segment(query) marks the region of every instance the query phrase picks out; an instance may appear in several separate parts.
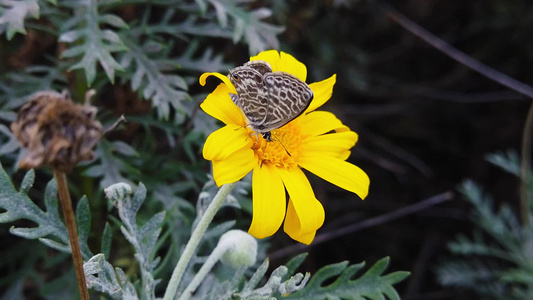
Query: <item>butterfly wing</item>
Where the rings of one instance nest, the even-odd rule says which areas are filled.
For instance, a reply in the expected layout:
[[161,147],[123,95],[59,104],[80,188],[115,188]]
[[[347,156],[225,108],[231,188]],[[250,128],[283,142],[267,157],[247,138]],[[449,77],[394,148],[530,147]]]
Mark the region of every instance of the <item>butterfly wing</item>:
[[265,74],[264,79],[268,92],[268,98],[269,102],[267,108],[266,117],[260,129],[263,131],[268,131],[276,129],[288,123],[303,113],[310,104],[314,96],[312,91],[307,84],[296,77],[287,73],[278,71],[273,73]]
[[265,122],[268,113],[267,109],[269,101],[268,100],[268,91],[262,74],[254,68],[245,65],[231,70],[228,76],[237,91],[237,95],[233,94],[230,94],[231,99],[241,110],[248,120],[248,123],[257,130],[259,125]]
[[269,63],[265,61],[259,60],[253,60],[255,61],[250,61],[244,64],[244,66],[251,68],[257,71],[261,74],[264,75],[268,73],[272,73],[272,69]]

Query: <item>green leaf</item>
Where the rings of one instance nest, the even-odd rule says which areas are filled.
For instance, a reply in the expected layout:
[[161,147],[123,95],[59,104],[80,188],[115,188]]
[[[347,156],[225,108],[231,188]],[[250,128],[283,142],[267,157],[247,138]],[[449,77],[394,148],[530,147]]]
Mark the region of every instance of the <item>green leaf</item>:
[[230,39],[232,38],[232,32],[231,28],[227,27],[220,27],[219,25],[212,22],[203,22],[204,19],[193,16],[189,16],[186,20],[181,23],[177,24],[159,25],[152,27],[147,28],[147,31],[164,32],[176,36],[180,36],[189,35],[195,37],[203,36]]
[[[375,299],[385,299],[385,296],[392,300],[399,300],[400,298],[393,285],[405,279],[409,274],[409,272],[398,271],[382,276],[389,263],[389,258],[383,258],[377,262],[366,272],[358,278],[350,279],[364,267],[364,263],[348,266],[348,262],[343,262],[323,267],[314,275],[306,286],[302,290],[286,296],[284,299]],[[325,285],[324,282],[333,277],[338,277],[333,283]]]
[[29,17],[39,19],[39,6],[36,0],[25,0],[21,1],[11,0],[0,0],[0,34],[5,31],[7,37],[10,41],[16,33],[27,34],[24,26],[24,20]]
[[159,262],[159,258],[152,259],[152,254],[156,251],[155,247],[162,228],[166,212],[164,211],[156,214],[151,218],[140,228],[137,227],[136,215],[146,196],[146,188],[141,182],[132,198],[130,195],[132,190],[125,183],[120,183],[111,186],[106,189],[106,195],[109,199],[119,211],[119,216],[123,224],[121,228],[122,233],[135,250],[136,254],[135,257],[139,263],[141,272],[143,297],[146,299],[155,299],[155,285],[158,283],[154,280],[153,273],[155,268]]
[[[0,223],[12,222],[17,220],[24,219],[34,222],[37,226],[22,228],[14,226],[10,228],[10,232],[15,235],[29,239],[38,239],[48,246],[63,252],[71,252],[70,243],[67,230],[60,217],[58,209],[57,186],[55,180],[52,180],[47,184],[44,195],[44,202],[46,211],[41,210],[27,195],[35,179],[35,172],[31,170],[27,172],[22,181],[20,191],[16,191],[9,178],[0,164],[0,208],[6,211],[0,214]],[[90,213],[87,198],[83,197],[78,203],[77,216],[77,221],[81,251],[84,259],[87,259],[93,255],[88,247],[87,241],[90,230]]]
[[[138,154],[134,151],[127,151],[132,149],[127,147],[123,142],[119,141],[111,142],[103,138],[98,144],[95,150],[96,156],[97,159],[90,164],[88,168],[83,171],[83,175],[96,178],[102,178],[100,181],[100,187],[104,188],[118,182],[132,183],[122,174],[139,174],[140,171],[127,162],[124,158],[136,157]],[[122,154],[120,155],[115,155],[115,153]]]
[[226,71],[232,67],[228,64],[224,63],[222,55],[216,55],[211,48],[207,48],[199,58],[196,54],[198,50],[199,44],[196,40],[192,40],[189,44],[184,54],[173,61],[183,69],[192,70],[200,72],[214,72],[218,71],[223,72],[228,72]]
[[307,253],[301,253],[290,260],[285,266],[287,267],[288,271],[287,275],[284,277],[282,277],[282,281],[286,281],[290,275],[295,273],[297,268],[300,266],[308,255]]
[[102,236],[101,245],[101,252],[106,256],[104,257],[109,257],[110,255],[111,246],[112,242],[112,230],[110,225],[106,222]]
[[[143,45],[133,37],[121,35],[121,38],[130,50],[121,56],[121,63],[127,71],[122,74],[123,78],[131,80],[131,86],[134,91],[138,91],[144,99],[150,100],[152,104],[157,110],[159,118],[168,119],[170,115],[171,108],[179,112],[184,112],[184,108],[181,102],[191,98],[187,92],[188,86],[182,76],[164,72],[165,66],[162,62],[169,62],[150,57],[153,55],[165,55],[158,51],[151,53],[150,47],[151,43],[147,42]],[[177,71],[177,64],[174,64],[173,71]]]
[[[59,219],[57,211],[52,213],[48,213],[42,210],[30,200],[26,193],[32,186],[35,176],[33,171],[28,172],[25,176],[21,185],[22,187],[20,192],[16,191],[7,174],[0,164],[0,207],[6,211],[0,214],[0,222],[4,223],[22,219],[28,219],[38,224],[38,227],[28,228],[18,228],[12,227],[9,231],[20,233],[25,236],[30,236],[34,238],[42,237],[48,235],[52,235],[63,241],[68,242],[68,236],[65,228]],[[53,201],[56,203],[47,209],[57,209],[57,198],[45,200],[47,205]],[[56,184],[52,182],[47,187],[47,189]]]
[[[69,70],[83,69],[89,86],[92,84],[96,77],[96,64],[99,63],[104,70],[109,80],[114,84],[115,74],[115,70],[122,71],[123,70],[111,53],[129,50],[124,45],[117,33],[109,29],[100,29],[100,23],[120,28],[127,28],[127,24],[117,16],[109,14],[100,15],[98,9],[98,2],[94,0],[78,0],[64,4],[73,7],[78,15],[74,22],[65,28],[66,30],[59,36],[59,41],[76,44],[62,53],[63,58],[77,57],[82,56],[77,62],[70,66]],[[76,26],[73,30],[70,28]]]
[[[410,274],[407,272],[394,272],[386,275],[382,275],[389,263],[389,258],[383,258],[358,278],[352,279],[356,273],[363,269],[365,263],[349,266],[347,261],[322,267],[309,281],[310,274],[304,275],[300,273],[293,274],[294,270],[301,264],[307,254],[300,254],[294,258],[285,266],[280,266],[274,270],[265,284],[259,288],[255,288],[261,280],[268,269],[268,259],[263,262],[244,286],[242,290],[234,293],[232,299],[359,299],[384,299],[399,300],[400,298],[393,285],[405,279]],[[338,278],[333,283],[325,284],[326,281],[331,281],[334,277]],[[217,299],[213,296],[206,299]]]
[[0,124],[0,131],[6,138],[7,136],[7,141],[0,140],[0,156],[5,154],[10,153],[20,148],[17,140],[13,133],[6,126],[2,124]]
[[506,171],[519,177],[521,171],[520,160],[519,156],[517,152],[512,150],[508,150],[507,152],[501,152],[490,154],[485,157],[488,161]]
[[83,266],[88,288],[107,294],[116,299],[127,299],[131,300],[139,298],[132,283],[128,281],[122,269],[118,268],[114,269],[112,265],[105,260],[105,256],[103,254],[99,253],[88,260]]
[[86,196],[83,196],[78,203],[76,210],[76,220],[78,232],[79,241],[81,248],[84,253],[84,257],[89,257],[93,254],[89,250],[88,243],[88,239],[90,234],[91,226],[91,215],[88,201]]
[[[23,178],[22,183],[21,181],[20,192],[22,194],[27,194],[32,187],[35,179],[35,171],[32,169],[27,172]],[[57,192],[57,188],[55,188],[55,184],[49,184],[49,186],[47,186],[46,191],[55,191],[56,194]],[[50,197],[55,197],[55,193],[54,195],[47,195]],[[55,208],[57,208],[57,200],[55,203]]]
[[250,279],[248,281],[243,288],[241,293],[245,294],[246,293],[250,293],[259,283],[266,273],[268,269],[269,263],[269,259],[267,258],[257,269]]
[[440,283],[445,286],[457,286],[474,288],[479,284],[485,284],[488,280],[495,280],[498,269],[493,266],[487,265],[478,259],[470,259],[467,261],[453,261],[447,262],[439,266],[437,274]]
[[121,18],[116,16],[116,15],[107,14],[105,15],[99,16],[99,23],[102,23],[110,25],[114,27],[119,28],[129,29],[129,27]]
[[16,72],[5,73],[0,78],[0,109],[6,111],[15,109],[26,103],[28,97],[37,91],[48,90],[62,90],[66,85],[66,78],[60,66],[33,65]]
[[[442,263],[438,268],[437,272],[439,281],[444,285],[470,288],[481,295],[497,299],[529,299],[532,295],[531,285],[533,276],[533,266],[530,259],[530,247],[533,236],[532,225],[527,226],[521,225],[517,216],[505,201],[498,201],[500,208],[496,208],[493,199],[483,191],[482,187],[469,180],[465,180],[458,189],[469,203],[473,205],[471,216],[475,227],[471,237],[461,234],[454,241],[449,243],[448,246],[452,253],[460,256]],[[519,176],[520,171],[518,155],[514,152],[509,151],[505,153],[499,153],[486,156],[487,160],[506,171]],[[533,181],[527,183],[531,186]]]
[[[50,181],[46,187],[44,199],[46,211],[41,210],[27,195],[27,193],[33,184],[35,177],[34,170],[27,172],[22,182],[20,191],[16,191],[8,176],[5,172],[0,163],[0,208],[6,211],[0,214],[0,222],[5,223],[23,219],[29,220],[38,225],[35,227],[19,228],[14,226],[10,228],[10,233],[29,239],[38,239],[46,244],[62,251],[70,252],[69,241],[67,231],[59,216],[56,184],[54,180]],[[82,254],[86,259],[92,255],[86,245],[82,244]]]
[[[485,195],[480,187],[472,181],[466,181],[460,186],[460,191],[471,204],[474,205],[473,220],[481,229],[491,236],[491,238],[498,242],[499,246],[503,249],[510,250],[511,253],[521,253],[524,247],[523,243],[524,237],[528,232],[523,230],[517,217],[508,205],[502,204],[501,209],[495,213],[493,200],[489,196]],[[500,257],[505,257],[509,255],[504,254]],[[518,255],[515,257],[520,257],[523,255]],[[508,257],[513,258],[513,256]]]
[[279,42],[276,36],[284,31],[284,27],[272,25],[262,21],[264,19],[270,17],[272,13],[270,9],[264,7],[249,11],[244,7],[233,1],[225,0],[209,0],[215,9],[217,18],[221,27],[225,27],[229,24],[228,17],[232,18],[234,23],[233,36],[233,41],[237,42],[244,38],[248,44],[250,54],[254,54],[269,49],[275,49],[279,48]]
[[501,272],[500,279],[501,281],[506,282],[522,284],[527,285],[529,286],[533,284],[533,273],[531,270],[527,270],[516,268],[518,269],[509,269],[503,272]]
[[69,253],[71,250],[70,245],[65,245],[67,244],[57,242],[57,241],[46,238],[39,238],[39,241],[49,247],[59,251],[62,252]]

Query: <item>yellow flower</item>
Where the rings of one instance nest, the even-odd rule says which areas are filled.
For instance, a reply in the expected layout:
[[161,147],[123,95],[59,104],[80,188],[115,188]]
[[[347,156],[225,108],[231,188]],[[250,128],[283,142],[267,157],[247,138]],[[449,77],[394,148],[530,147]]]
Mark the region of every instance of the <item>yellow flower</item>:
[[[219,73],[204,73],[200,78],[200,84],[205,85],[207,76],[215,76],[223,81],[204,101],[200,106],[206,113],[223,122],[225,126],[214,132],[208,137],[203,149],[204,158],[213,162],[213,176],[217,186],[238,181],[252,170],[253,219],[248,232],[257,238],[263,238],[273,235],[284,221],[284,230],[291,238],[305,244],[311,244],[317,230],[323,225],[325,214],[322,205],[316,198],[310,183],[301,168],[305,169],[330,182],[357,195],[363,199],[367,196],[369,185],[369,177],[358,167],[345,161],[350,156],[350,150],[356,143],[358,136],[331,113],[315,110],[330,99],[336,79],[336,74],[325,80],[308,85],[314,93],[313,101],[303,114],[282,127],[272,131],[272,142],[268,142],[259,134],[254,133],[246,124],[246,120],[242,112],[231,100],[229,93],[236,94],[236,90],[227,77]],[[305,82],[307,74],[306,66],[287,53],[270,50],[258,54],[250,59],[266,61],[271,65],[273,72],[280,71],[292,74]],[[286,201],[286,189],[290,200]]]

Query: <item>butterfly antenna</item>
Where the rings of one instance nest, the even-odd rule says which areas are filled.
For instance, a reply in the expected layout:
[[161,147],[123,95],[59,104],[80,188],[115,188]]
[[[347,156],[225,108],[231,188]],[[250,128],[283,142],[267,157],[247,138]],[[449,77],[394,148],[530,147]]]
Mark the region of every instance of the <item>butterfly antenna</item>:
[[[276,136],[276,134],[272,132],[272,133],[275,138],[280,144],[284,149],[289,156],[292,156],[285,146],[282,144],[284,143],[282,143],[280,138]],[[268,143],[267,144],[268,146]],[[266,149],[266,146],[265,147]]]
[[239,130],[239,129],[248,127],[249,125],[250,124],[247,124],[243,125],[233,130],[235,131]]

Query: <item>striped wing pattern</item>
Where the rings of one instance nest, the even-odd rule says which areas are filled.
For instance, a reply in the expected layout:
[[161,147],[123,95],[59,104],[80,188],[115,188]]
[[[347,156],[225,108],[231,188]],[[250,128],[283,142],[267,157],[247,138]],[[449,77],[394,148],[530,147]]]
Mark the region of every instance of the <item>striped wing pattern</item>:
[[242,66],[231,70],[228,76],[236,89],[238,95],[230,94],[232,101],[241,109],[248,120],[250,125],[254,131],[265,134],[284,125],[302,114],[309,105],[313,97],[313,93],[308,85],[293,75],[283,72],[273,72],[269,64],[262,61],[251,61]]
[[269,131],[283,126],[303,113],[307,108],[313,98],[313,92],[307,85],[296,77],[290,74],[282,72],[276,72],[265,75],[264,79],[267,85],[270,104],[267,108],[267,117],[265,123],[265,130]]

